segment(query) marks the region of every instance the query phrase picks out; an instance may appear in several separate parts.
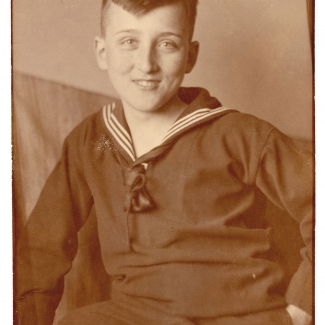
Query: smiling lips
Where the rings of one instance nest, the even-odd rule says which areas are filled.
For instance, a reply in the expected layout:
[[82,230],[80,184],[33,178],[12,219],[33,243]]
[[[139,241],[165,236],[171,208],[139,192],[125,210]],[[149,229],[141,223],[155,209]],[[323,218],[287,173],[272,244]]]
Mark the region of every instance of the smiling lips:
[[148,90],[153,90],[157,88],[160,81],[158,80],[144,80],[138,79],[140,80],[133,80],[133,81],[140,89],[150,91]]

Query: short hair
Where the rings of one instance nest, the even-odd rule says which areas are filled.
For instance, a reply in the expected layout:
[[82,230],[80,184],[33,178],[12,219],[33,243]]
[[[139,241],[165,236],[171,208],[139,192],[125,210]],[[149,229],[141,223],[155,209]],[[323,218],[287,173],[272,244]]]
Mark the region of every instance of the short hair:
[[197,8],[198,0],[102,0],[101,15],[101,29],[102,35],[105,35],[105,14],[111,3],[115,4],[122,7],[122,8],[130,13],[140,16],[147,13],[156,8],[171,4],[179,3],[183,4],[186,10],[187,21],[189,28],[189,35],[191,40],[194,32],[194,30],[197,12]]

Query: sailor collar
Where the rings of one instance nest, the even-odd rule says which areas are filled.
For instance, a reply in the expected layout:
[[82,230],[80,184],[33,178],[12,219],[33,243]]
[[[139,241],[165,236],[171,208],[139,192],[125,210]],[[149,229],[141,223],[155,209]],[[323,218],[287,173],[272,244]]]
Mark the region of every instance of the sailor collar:
[[[180,95],[187,101],[191,101],[187,107],[173,124],[163,139],[161,144],[151,150],[147,153],[137,158],[135,153],[130,130],[125,117],[121,100],[103,107],[102,112],[105,125],[111,138],[119,152],[123,157],[127,166],[134,166],[140,164],[146,165],[146,163],[159,155],[164,151],[178,138],[186,132],[203,123],[218,118],[235,110],[223,107],[218,100],[210,96],[206,90],[198,88],[181,88]],[[208,107],[200,107],[201,102],[208,97],[208,101],[206,100]],[[197,96],[193,99],[193,94]]]

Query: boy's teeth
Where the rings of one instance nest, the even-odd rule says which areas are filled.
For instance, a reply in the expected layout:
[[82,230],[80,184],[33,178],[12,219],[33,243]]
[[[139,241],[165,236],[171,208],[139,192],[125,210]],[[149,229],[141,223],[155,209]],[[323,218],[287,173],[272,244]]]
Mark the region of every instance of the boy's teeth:
[[153,86],[158,82],[154,81],[137,81],[137,83],[141,86],[148,87]]

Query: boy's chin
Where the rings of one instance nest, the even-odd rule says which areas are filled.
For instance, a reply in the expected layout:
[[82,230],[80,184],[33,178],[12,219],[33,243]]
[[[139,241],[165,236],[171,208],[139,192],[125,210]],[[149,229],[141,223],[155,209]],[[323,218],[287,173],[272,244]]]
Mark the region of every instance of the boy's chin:
[[144,98],[143,100],[139,100],[131,102],[125,102],[122,100],[125,109],[129,109],[135,111],[146,113],[151,113],[160,111],[165,105],[167,101],[150,101],[150,99],[146,99]]
[[147,104],[142,105],[138,104],[134,105],[128,105],[127,109],[128,108],[132,110],[141,113],[151,113],[158,112],[162,106],[156,105],[151,106]]

